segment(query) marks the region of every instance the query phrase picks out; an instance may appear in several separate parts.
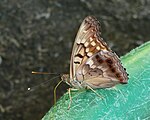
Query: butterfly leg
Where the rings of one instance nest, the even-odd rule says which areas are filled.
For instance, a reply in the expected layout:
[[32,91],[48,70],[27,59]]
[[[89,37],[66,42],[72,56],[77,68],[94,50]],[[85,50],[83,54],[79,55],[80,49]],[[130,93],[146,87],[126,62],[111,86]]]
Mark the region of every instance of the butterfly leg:
[[104,98],[99,94],[91,87],[89,85],[86,87],[93,91],[96,95],[102,99]]
[[77,91],[79,89],[69,88],[68,91],[69,96],[70,100],[68,107],[68,111],[70,109],[72,101],[71,92],[72,91]]
[[70,100],[68,107],[68,111],[69,110],[72,102],[71,92],[71,88],[69,88],[68,91],[69,96]]
[[99,97],[102,99],[103,99],[104,104],[107,108],[107,104],[103,96],[102,96],[95,91],[92,87],[88,85],[87,88],[89,88],[89,89],[93,91],[91,92],[93,92]]
[[56,103],[56,91],[57,87],[61,84],[63,80],[59,81],[59,83],[55,86],[54,91],[54,106]]

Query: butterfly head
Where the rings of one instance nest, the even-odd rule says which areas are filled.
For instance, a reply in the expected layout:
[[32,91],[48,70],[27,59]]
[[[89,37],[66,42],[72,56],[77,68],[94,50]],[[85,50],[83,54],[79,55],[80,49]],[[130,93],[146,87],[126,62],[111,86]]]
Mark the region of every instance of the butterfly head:
[[70,78],[69,74],[63,74],[61,77],[61,79],[69,85],[70,85]]

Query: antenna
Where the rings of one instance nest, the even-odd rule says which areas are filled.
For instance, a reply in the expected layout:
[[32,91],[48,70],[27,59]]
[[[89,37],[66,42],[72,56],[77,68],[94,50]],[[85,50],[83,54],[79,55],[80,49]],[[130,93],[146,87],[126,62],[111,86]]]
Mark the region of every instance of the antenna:
[[55,73],[45,72],[40,72],[32,71],[32,74],[43,74],[56,75],[61,75],[59,73]]
[[[59,77],[62,75],[58,73],[56,73],[42,72],[40,72],[32,71],[32,74],[39,74],[52,75],[58,75],[54,77],[47,81],[43,82],[38,85],[32,87],[28,87],[27,91],[28,90],[29,91],[38,87],[49,82],[49,81]],[[57,100],[56,95],[56,91],[57,87],[61,84],[63,80],[62,80],[58,82],[54,89],[54,104],[56,104],[56,98]]]
[[59,75],[57,76],[56,76],[49,80],[41,83],[37,85],[32,87],[28,87],[27,91],[28,90],[29,91],[33,89],[34,88],[36,88],[42,85],[47,83],[52,80],[61,76],[61,74],[57,73],[44,72],[40,72],[32,71],[32,74],[39,74],[52,75]]

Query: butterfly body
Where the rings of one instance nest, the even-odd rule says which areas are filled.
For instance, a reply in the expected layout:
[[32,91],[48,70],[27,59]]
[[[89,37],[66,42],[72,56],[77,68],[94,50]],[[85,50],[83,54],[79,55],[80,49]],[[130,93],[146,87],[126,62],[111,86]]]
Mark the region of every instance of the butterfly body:
[[112,87],[119,83],[123,84],[127,83],[128,78],[125,70],[121,64],[121,63],[118,57],[107,45],[103,40],[100,35],[101,35],[99,24],[99,23],[96,18],[92,16],[87,16],[83,21],[80,27],[76,37],[72,52],[70,64],[70,75],[63,75],[62,78],[65,82],[74,88],[80,89],[84,88],[88,88],[91,87],[92,89],[103,88],[107,88]]

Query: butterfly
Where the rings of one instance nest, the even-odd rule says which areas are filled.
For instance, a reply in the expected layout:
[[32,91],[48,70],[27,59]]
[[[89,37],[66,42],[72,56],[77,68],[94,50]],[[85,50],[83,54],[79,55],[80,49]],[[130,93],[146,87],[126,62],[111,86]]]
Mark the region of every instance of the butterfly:
[[120,61],[118,56],[111,50],[101,36],[101,31],[99,21],[93,16],[87,16],[83,21],[78,31],[73,47],[70,63],[70,75],[66,74],[65,73],[62,77],[63,81],[65,82],[72,87],[76,89],[80,89],[84,88],[87,89],[108,88],[112,87],[118,84],[126,84],[128,80],[128,75],[125,69],[122,65]]

